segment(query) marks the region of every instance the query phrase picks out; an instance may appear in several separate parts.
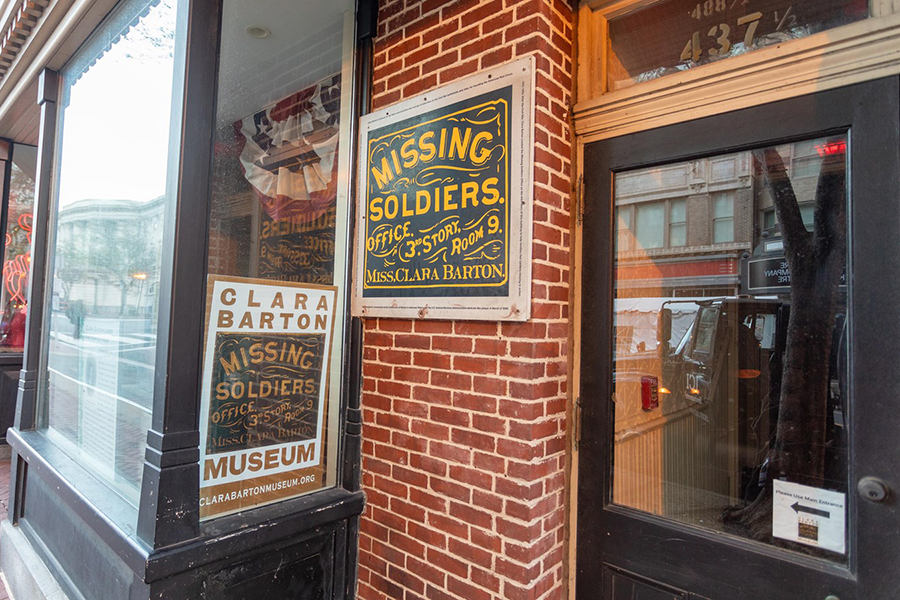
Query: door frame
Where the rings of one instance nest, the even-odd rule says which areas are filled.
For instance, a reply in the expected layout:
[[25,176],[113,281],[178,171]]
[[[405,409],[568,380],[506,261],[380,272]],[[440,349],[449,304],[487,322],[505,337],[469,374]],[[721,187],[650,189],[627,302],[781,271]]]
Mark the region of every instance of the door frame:
[[[900,320],[888,318],[900,297],[890,279],[900,275],[900,113],[900,82],[895,76],[591,143],[584,147],[584,208],[582,244],[581,320],[579,362],[581,416],[576,518],[576,598],[596,598],[602,587],[602,563],[678,589],[708,597],[751,598],[825,598],[830,593],[846,600],[864,591],[866,597],[886,597],[900,587],[900,575],[888,562],[900,549],[900,514],[896,497],[881,505],[859,500],[853,490],[861,476],[878,476],[900,491],[900,479],[893,466],[900,464],[900,448],[861,442],[880,438],[878,433],[900,429],[900,400],[890,401],[883,390],[900,390],[900,373],[891,357],[900,356]],[[847,567],[727,535],[684,525],[610,503],[612,444],[614,417],[611,410],[614,229],[611,195],[612,173],[848,130],[850,203],[849,250],[851,341],[850,478],[848,496],[848,521],[851,525]],[[853,408],[863,398],[872,411],[860,415]],[[734,574],[734,565],[753,565]],[[605,340],[604,344],[588,345],[590,340]],[[885,240],[878,244],[865,244],[872,239]]]

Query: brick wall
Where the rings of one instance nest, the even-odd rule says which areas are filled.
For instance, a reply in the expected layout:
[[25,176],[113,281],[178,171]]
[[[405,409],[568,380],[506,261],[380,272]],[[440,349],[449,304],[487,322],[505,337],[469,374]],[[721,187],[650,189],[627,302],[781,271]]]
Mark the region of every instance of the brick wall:
[[532,319],[526,323],[424,321],[367,319],[365,323],[363,382],[363,484],[369,500],[361,526],[359,596],[363,598],[433,599],[554,598],[563,597],[564,567],[566,428],[571,139],[568,126],[572,65],[572,10],[562,0],[382,0],[374,56],[373,109],[377,109],[473,73],[527,55],[536,56],[536,86]]

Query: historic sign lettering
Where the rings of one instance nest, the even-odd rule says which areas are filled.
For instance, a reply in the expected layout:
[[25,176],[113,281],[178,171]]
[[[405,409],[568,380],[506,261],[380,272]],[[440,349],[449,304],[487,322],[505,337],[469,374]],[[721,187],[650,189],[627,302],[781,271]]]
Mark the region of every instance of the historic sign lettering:
[[332,287],[268,282],[261,280],[212,276],[209,285],[209,319],[203,378],[201,435],[202,443],[200,496],[201,518],[205,519],[292,497],[323,485],[323,431],[328,379],[324,368],[329,362],[332,341],[336,290]]
[[442,318],[527,319],[530,213],[532,66],[529,58],[374,114],[364,119],[360,187],[366,191],[357,244],[358,270],[354,306],[359,314]]

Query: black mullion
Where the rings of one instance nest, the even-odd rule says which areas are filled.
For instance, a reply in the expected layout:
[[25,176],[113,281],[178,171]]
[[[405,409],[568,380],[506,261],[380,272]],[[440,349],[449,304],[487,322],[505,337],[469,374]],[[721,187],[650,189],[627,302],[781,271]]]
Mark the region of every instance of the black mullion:
[[137,535],[151,548],[161,548],[199,536],[199,389],[202,360],[202,342],[206,301],[206,277],[217,82],[216,77],[221,26],[222,0],[188,0],[187,34],[184,71],[185,75],[179,149],[177,189],[174,203],[170,198],[165,217],[157,344],[152,426],[148,434]]

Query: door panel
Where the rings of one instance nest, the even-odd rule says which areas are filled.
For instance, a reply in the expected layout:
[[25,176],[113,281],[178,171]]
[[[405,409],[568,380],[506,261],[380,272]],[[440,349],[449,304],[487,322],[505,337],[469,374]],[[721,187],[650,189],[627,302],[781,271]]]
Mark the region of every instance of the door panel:
[[[900,586],[900,580],[887,561],[897,552],[900,520],[894,499],[879,503],[858,500],[855,483],[864,476],[877,476],[896,490],[900,447],[872,440],[891,440],[900,422],[898,400],[885,390],[900,389],[900,376],[893,364],[900,352],[896,281],[900,275],[900,203],[897,78],[890,78],[592,144],[586,148],[581,392],[583,416],[579,471],[577,590],[579,598],[593,598],[618,568],[678,590],[711,598],[889,598]],[[846,522],[846,535],[835,534],[836,519]],[[773,501],[778,537],[771,535]],[[813,407],[817,416],[794,415]]]

